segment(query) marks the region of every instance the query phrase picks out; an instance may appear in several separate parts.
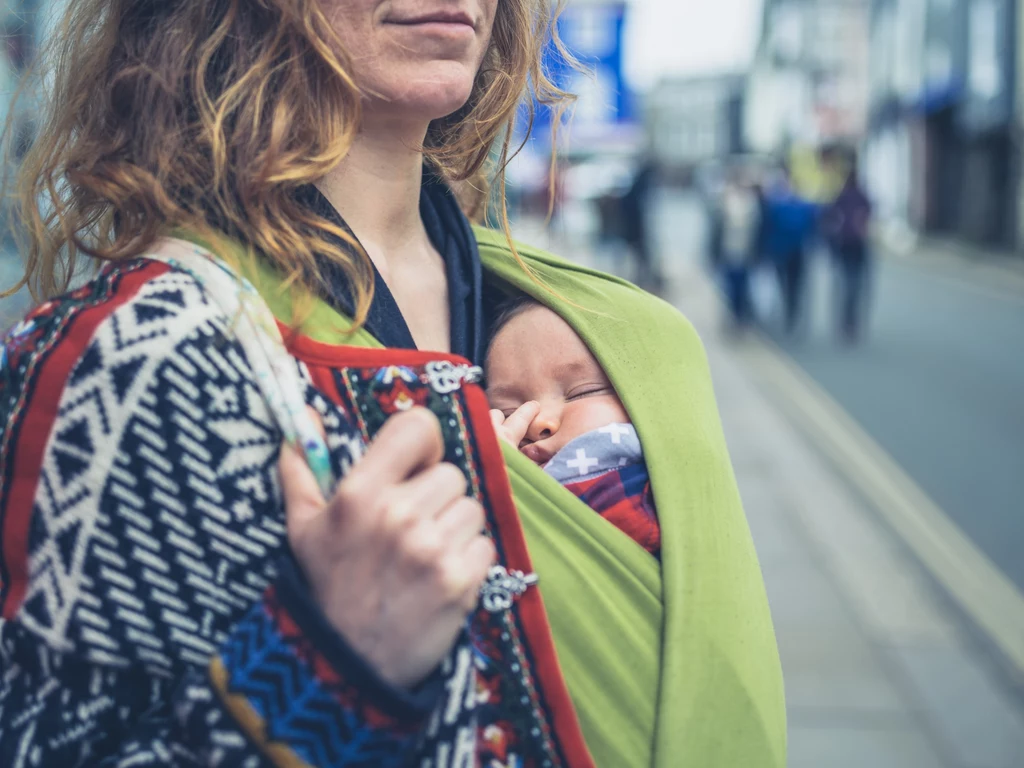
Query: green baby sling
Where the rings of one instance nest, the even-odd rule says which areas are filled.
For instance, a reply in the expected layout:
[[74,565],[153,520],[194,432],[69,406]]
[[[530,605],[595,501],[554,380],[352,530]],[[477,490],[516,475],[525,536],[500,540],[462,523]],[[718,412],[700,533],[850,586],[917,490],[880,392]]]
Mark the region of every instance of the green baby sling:
[[[660,768],[784,768],[786,761],[786,722],[781,668],[761,572],[739,497],[719,419],[705,352],[695,330],[676,309],[627,282],[520,245],[517,253],[543,286],[526,273],[499,232],[476,228],[485,281],[504,291],[526,292],[558,313],[576,330],[606,370],[641,437],[663,536],[661,563],[511,447],[503,446],[511,487],[547,613],[558,659],[588,750],[598,768],[653,766]],[[322,343],[380,347],[366,330],[340,335],[352,323],[323,302],[316,303],[299,331]],[[289,317],[288,300],[273,288],[280,283],[260,267],[245,270],[279,318]]]

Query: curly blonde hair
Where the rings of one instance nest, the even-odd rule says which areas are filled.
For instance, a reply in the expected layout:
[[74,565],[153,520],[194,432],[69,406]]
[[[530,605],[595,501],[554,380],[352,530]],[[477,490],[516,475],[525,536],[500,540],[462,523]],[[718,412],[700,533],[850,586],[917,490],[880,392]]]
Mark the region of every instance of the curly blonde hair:
[[[345,157],[359,128],[361,95],[346,55],[318,0],[73,0],[38,67],[50,87],[37,138],[18,169],[14,216],[23,232],[26,263],[23,281],[38,301],[65,291],[82,254],[103,263],[135,258],[168,229],[179,226],[211,237],[221,232],[270,262],[284,277],[283,284],[317,296],[327,290],[314,265],[319,257],[339,263],[350,280],[360,323],[372,300],[373,268],[362,249],[338,246],[336,237],[355,246],[348,234],[296,201],[294,191],[321,178]],[[466,214],[476,219],[494,181],[500,186],[500,222],[511,244],[504,198],[504,169],[512,153],[512,122],[527,95],[561,113],[572,99],[544,73],[541,54],[550,41],[559,46],[551,0],[499,0],[490,44],[466,105],[454,114],[430,124],[424,156],[458,191]],[[488,160],[496,149],[496,159],[488,173]]]

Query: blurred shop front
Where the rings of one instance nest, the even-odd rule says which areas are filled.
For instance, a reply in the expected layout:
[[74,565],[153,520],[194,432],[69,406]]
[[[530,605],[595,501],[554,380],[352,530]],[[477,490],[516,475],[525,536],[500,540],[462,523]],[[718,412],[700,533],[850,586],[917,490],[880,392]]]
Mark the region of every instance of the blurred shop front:
[[952,237],[986,246],[1003,247],[1015,245],[1017,159],[1014,145],[1015,7],[1013,0],[875,0],[871,23],[871,82],[869,128],[864,144],[865,177],[883,215],[918,232]]
[[578,96],[574,107],[558,127],[557,162],[552,179],[551,160],[553,111],[535,102],[531,135],[526,137],[526,108],[518,121],[516,146],[525,141],[522,150],[508,168],[508,202],[510,213],[517,218],[536,218],[548,215],[549,201],[554,200],[552,214],[562,230],[572,235],[589,236],[599,228],[599,202],[627,191],[645,157],[646,143],[635,98],[625,79],[623,43],[631,5],[624,0],[576,0],[564,8],[557,22],[558,35],[565,47],[583,68],[572,67],[552,45],[548,49],[544,67],[556,85]]

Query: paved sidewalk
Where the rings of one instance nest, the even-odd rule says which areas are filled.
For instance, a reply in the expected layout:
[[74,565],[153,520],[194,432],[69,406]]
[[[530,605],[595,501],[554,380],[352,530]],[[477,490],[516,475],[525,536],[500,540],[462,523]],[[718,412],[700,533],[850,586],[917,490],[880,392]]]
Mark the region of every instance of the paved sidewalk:
[[993,285],[1000,286],[1008,282],[1018,287],[1024,284],[1024,259],[1020,254],[1001,250],[994,250],[978,245],[943,237],[921,236],[904,239],[897,238],[897,242],[883,236],[877,243],[878,254],[894,259],[927,264],[931,268],[943,269],[953,275],[969,271],[975,280],[981,279]]
[[[756,339],[733,344],[720,334],[721,310],[714,288],[692,258],[677,254],[665,260],[673,288],[670,299],[683,310],[701,335],[708,352],[727,439],[765,577],[784,668],[789,719],[791,768],[1021,768],[1024,764],[1024,711],[993,663],[968,638],[957,619],[919,565],[813,445],[790,422],[764,382],[764,361],[776,353]],[[571,258],[592,261],[587,252],[553,244],[551,248]],[[532,243],[544,236],[536,230],[517,230],[517,236]]]
[[737,345],[724,344],[718,331],[720,312],[714,292],[702,276],[690,274],[676,300],[700,332],[707,347],[732,458],[764,572],[784,666],[790,729],[790,765],[794,768],[919,768],[1019,768],[1024,765],[1024,711],[999,683],[997,669],[968,644],[957,622],[920,568],[840,477],[760,390],[755,341]]

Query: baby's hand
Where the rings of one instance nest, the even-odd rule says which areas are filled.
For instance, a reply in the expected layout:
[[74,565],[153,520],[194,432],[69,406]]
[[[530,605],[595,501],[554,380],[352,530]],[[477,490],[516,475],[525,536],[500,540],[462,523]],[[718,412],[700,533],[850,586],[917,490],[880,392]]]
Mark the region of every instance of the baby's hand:
[[522,405],[506,418],[501,410],[493,409],[490,413],[495,430],[499,437],[509,443],[514,447],[518,448],[524,439],[531,424],[540,412],[540,405],[533,400]]

